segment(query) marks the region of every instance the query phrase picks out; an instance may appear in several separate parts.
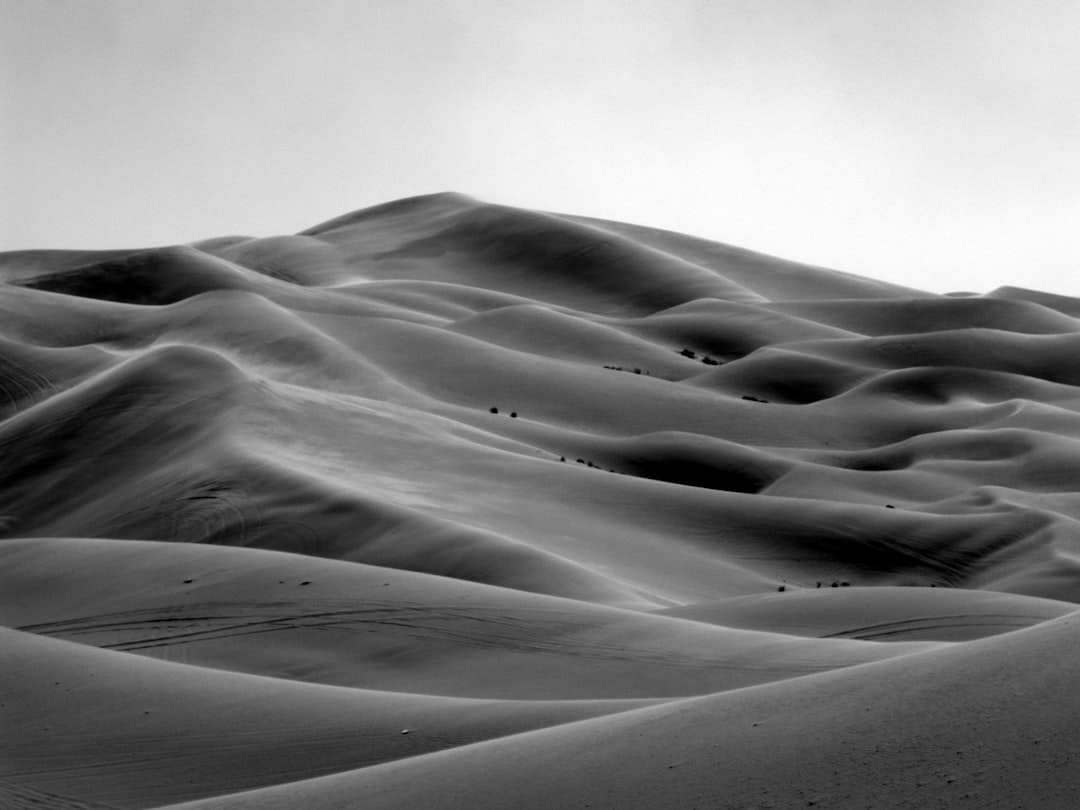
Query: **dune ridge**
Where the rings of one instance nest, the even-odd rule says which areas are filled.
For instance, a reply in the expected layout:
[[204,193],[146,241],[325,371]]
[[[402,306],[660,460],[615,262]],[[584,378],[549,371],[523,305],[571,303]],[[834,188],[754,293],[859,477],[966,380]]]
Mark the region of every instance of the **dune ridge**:
[[0,678],[0,804],[63,807],[783,807],[1068,806],[1080,783],[1068,768],[1080,709],[1072,690],[1080,593],[1080,301],[1011,286],[981,294],[937,295],[646,227],[486,204],[460,194],[435,194],[362,209],[288,237],[220,237],[180,246],[108,251],[21,251],[0,255]]

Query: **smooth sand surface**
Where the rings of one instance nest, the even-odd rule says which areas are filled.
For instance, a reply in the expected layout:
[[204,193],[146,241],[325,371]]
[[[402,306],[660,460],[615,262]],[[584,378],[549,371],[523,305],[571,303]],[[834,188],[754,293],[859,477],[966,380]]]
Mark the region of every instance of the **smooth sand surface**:
[[1080,697],[1080,301],[1012,286],[977,294],[936,295],[646,227],[490,205],[450,193],[365,208],[290,237],[225,237],[158,249],[0,253],[0,806],[16,808],[818,807],[1073,807],[1080,792]]

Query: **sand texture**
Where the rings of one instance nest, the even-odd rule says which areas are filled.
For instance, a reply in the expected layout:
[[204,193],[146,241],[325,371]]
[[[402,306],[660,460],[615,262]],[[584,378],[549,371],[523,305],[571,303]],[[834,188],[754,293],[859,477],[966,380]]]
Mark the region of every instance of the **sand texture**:
[[401,200],[352,213],[289,237],[225,237],[161,249],[0,253],[0,807],[256,810],[375,808],[1076,808],[1080,780],[1080,300],[1009,287],[983,293],[932,294],[645,227],[489,205],[452,193]]

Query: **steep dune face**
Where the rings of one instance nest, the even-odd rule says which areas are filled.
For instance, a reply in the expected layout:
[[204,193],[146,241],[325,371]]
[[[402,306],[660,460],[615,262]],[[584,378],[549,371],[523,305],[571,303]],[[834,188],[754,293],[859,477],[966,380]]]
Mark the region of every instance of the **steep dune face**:
[[[640,226],[505,208],[449,194],[403,200],[350,214],[291,237],[221,237],[183,246],[132,251],[24,251],[0,255],[0,619],[4,627],[0,803],[62,806],[347,807],[363,794],[365,806],[667,806],[785,804],[780,773],[800,800],[845,807],[942,806],[965,797],[985,807],[1008,774],[1013,798],[1036,794],[1047,807],[1080,788],[1070,771],[1049,790],[1044,780],[1080,715],[1069,685],[1080,574],[1080,302],[1008,287],[983,296],[939,296]],[[974,745],[1013,724],[1053,749],[1017,739]],[[1040,701],[1004,699],[1004,677],[1018,693],[1037,685]],[[673,752],[670,770],[649,776],[658,752]],[[899,738],[880,731],[905,711]]]

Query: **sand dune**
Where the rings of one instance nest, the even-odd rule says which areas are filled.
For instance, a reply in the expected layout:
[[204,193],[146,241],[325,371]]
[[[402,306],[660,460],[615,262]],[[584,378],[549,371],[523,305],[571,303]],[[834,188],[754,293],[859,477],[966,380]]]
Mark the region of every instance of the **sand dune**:
[[[323,807],[410,807],[436,799],[439,807],[777,807],[1070,807],[1075,799],[1075,700],[1072,696],[1077,663],[1077,618],[1072,616],[988,641],[972,641],[957,650],[925,653],[863,668],[640,709],[239,795],[182,805],[185,809]],[[1062,711],[1062,701],[1072,701],[1073,711]]]
[[1019,288],[941,296],[640,226],[508,208],[446,193],[403,200],[352,213],[290,237],[219,237],[181,246],[124,251],[22,251],[0,255],[0,631],[2,642],[0,805],[15,807],[804,807],[1071,807],[1080,782],[1074,774],[1080,559],[1080,301]]

